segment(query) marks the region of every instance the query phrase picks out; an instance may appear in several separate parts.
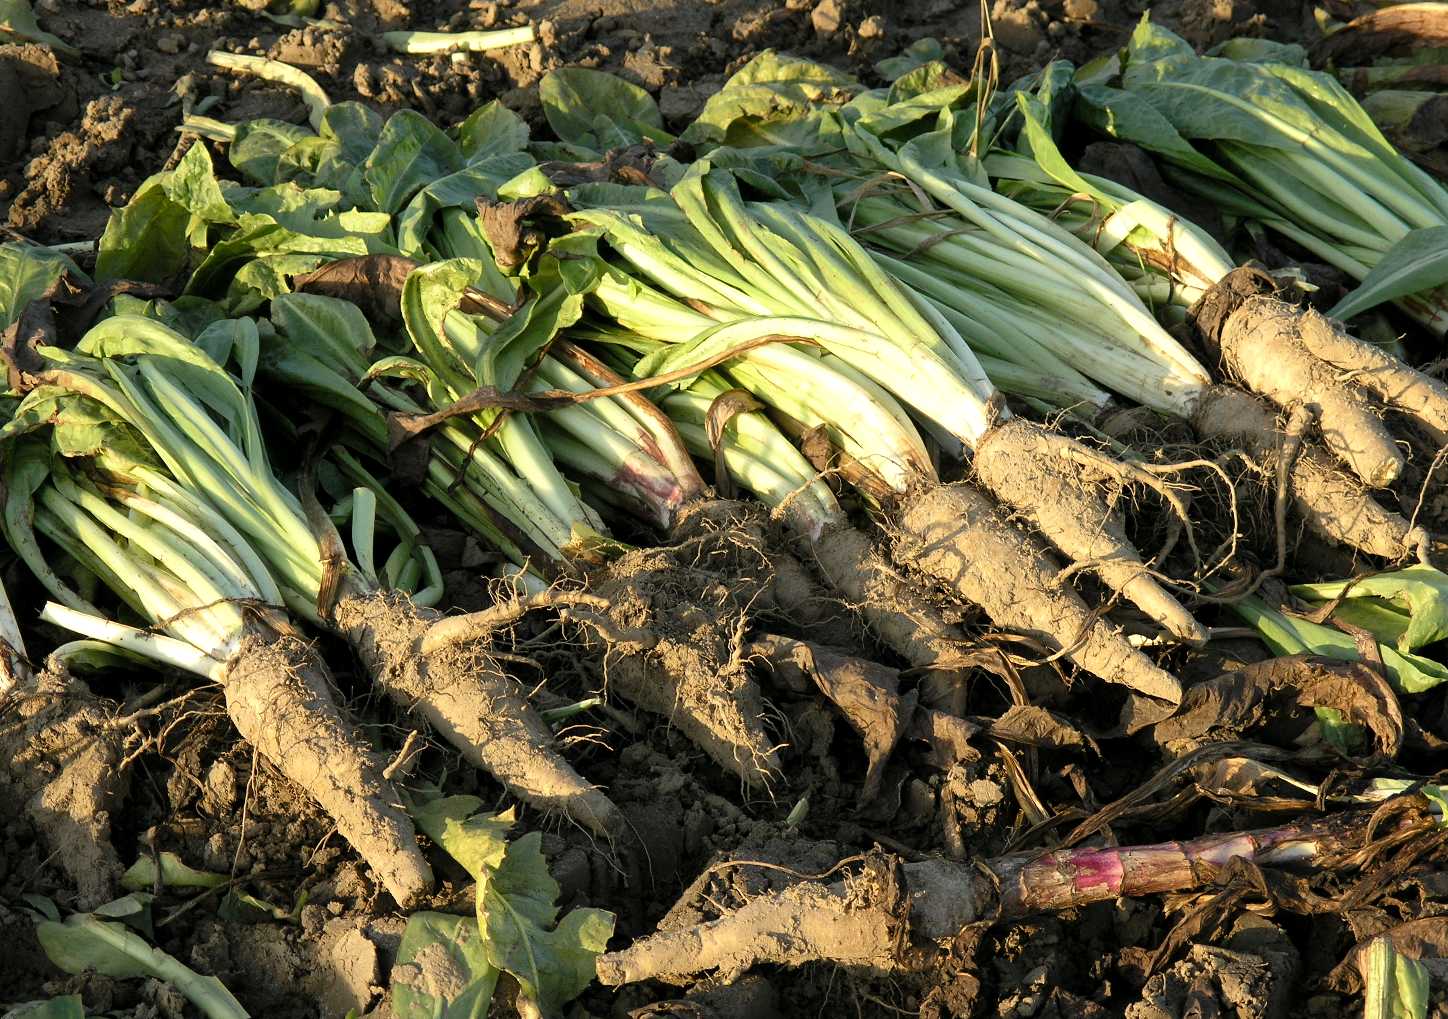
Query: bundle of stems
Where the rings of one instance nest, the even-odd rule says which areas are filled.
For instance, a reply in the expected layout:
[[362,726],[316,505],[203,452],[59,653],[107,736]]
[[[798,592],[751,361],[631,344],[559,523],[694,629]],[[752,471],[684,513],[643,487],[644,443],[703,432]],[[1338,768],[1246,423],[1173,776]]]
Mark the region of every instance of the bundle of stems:
[[[297,499],[272,476],[254,413],[238,388],[202,350],[152,322],[112,318],[86,336],[74,355],[46,348],[47,366],[0,435],[7,446],[5,529],[12,546],[55,599],[41,613],[44,620],[124,652],[220,683],[233,724],[259,752],[315,797],[401,905],[412,905],[430,887],[432,877],[396,791],[331,697],[331,677],[286,614],[289,604],[313,619],[324,570],[318,546]],[[102,584],[141,625],[133,625],[101,611],[85,593]],[[40,537],[56,545],[82,582],[68,584],[56,566],[62,558],[42,551]]]
[[[611,537],[584,493],[648,526],[667,531],[704,491],[704,484],[669,418],[597,358],[556,336],[577,315],[582,303],[545,273],[534,274],[518,307],[503,309],[478,295],[485,275],[476,261],[454,260],[413,267],[401,289],[400,308],[410,352],[378,357],[375,340],[356,306],[339,299],[301,293],[271,302],[276,331],[263,370],[281,386],[307,393],[343,412],[350,426],[345,440],[357,456],[385,462],[396,438],[427,441],[427,493],[529,574],[522,581],[539,602],[562,608],[603,662],[611,689],[648,710],[668,716],[722,764],[749,782],[769,782],[777,768],[753,682],[739,662],[695,662],[715,652],[699,630],[691,642],[658,630],[655,619],[630,614],[638,593],[607,594],[616,582],[602,566],[628,549]],[[327,309],[310,317],[335,324],[328,336],[320,336],[295,318],[298,304]],[[579,582],[604,591],[600,596],[569,590]],[[548,592],[545,581],[558,577],[565,588]]]
[[[959,447],[979,445],[1009,413],[958,333],[919,296],[889,279],[842,229],[816,217],[779,205],[745,206],[731,177],[706,168],[683,178],[671,201],[661,194],[632,192],[629,205],[589,203],[591,198],[618,198],[619,192],[572,191],[576,222],[598,229],[617,256],[587,296],[591,306],[621,328],[670,345],[634,369],[643,376],[686,366],[708,353],[739,353],[725,368],[745,388],[808,428],[818,427],[894,500],[893,522],[933,551],[911,558],[1008,626],[1024,626],[1102,677],[1172,701],[1177,683],[1104,625],[1093,625],[1081,599],[1048,579],[1055,571],[1042,551],[1004,523],[989,502],[968,486],[939,487],[927,450],[901,405],[913,408],[928,429]],[[1178,608],[1184,630],[1196,625]]]
[[[1396,150],[1353,97],[1331,76],[1286,63],[1197,56],[1188,43],[1144,17],[1121,56],[1120,88],[1094,83],[1082,87],[1077,111],[1091,127],[1155,152],[1177,185],[1213,203],[1225,212],[1264,225],[1358,280],[1365,280],[1380,263],[1391,264],[1395,251],[1414,249],[1423,231],[1448,226],[1448,190]],[[1448,290],[1432,285],[1398,297],[1399,306],[1439,335],[1448,330]]]
[[[1196,301],[1235,270],[1231,259],[1202,229],[1124,187],[1078,173],[1059,152],[1045,124],[1045,104],[1024,91],[1016,96],[1023,154],[992,150],[978,163],[1000,190],[1037,211],[1016,214],[1043,240],[1026,263],[1018,250],[1029,243],[1010,232],[989,232],[985,209],[974,200],[992,192],[968,179],[975,159],[965,152],[927,168],[922,154],[939,150],[954,118],[942,112],[934,149],[919,138],[893,150],[861,129],[859,147],[914,186],[882,188],[878,182],[837,192],[860,237],[876,245],[879,264],[936,301],[942,312],[982,317],[981,279],[1025,305],[1015,321],[1034,324],[1041,347],[1103,388],[1192,423],[1200,433],[1240,443],[1269,465],[1276,462],[1281,441],[1271,411],[1245,392],[1214,384],[1206,367],[1164,332],[1147,342],[1133,318],[1100,313],[1064,282],[1047,289],[1033,286],[1040,275],[1069,276],[1067,266],[1089,262],[1077,249],[1074,264],[1056,254],[1072,241],[1079,250],[1090,240],[1098,268],[1135,263],[1135,271],[1117,276],[1158,301],[1158,313]],[[1292,496],[1310,528],[1327,538],[1389,559],[1422,552],[1428,536],[1401,516],[1379,506],[1364,488],[1389,485],[1404,470],[1404,454],[1371,403],[1377,399],[1413,416],[1430,434],[1448,437],[1448,392],[1441,384],[1313,315],[1304,315],[1285,303],[1264,299],[1241,302],[1218,322],[1211,342],[1218,348],[1225,374],[1284,409],[1306,401],[1317,415],[1323,443],[1361,479],[1357,484],[1315,448],[1291,463]],[[1017,343],[1000,349],[1022,369],[1040,364],[1031,347]],[[1143,314],[1151,313],[1134,295],[1124,298]],[[1065,210],[1090,208],[1090,216],[1060,215]],[[1073,226],[1081,240],[1064,232]]]

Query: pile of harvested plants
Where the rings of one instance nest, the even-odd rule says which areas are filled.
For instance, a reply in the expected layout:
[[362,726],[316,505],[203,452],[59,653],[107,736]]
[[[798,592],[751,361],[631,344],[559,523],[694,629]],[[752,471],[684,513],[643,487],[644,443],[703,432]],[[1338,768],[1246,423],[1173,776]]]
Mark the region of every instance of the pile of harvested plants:
[[[495,100],[453,123],[338,101],[295,66],[219,52],[209,62],[297,90],[308,122],[186,115],[176,156],[114,211],[94,246],[0,246],[6,389],[0,426],[8,596],[0,599],[0,740],[36,862],[13,904],[48,965],[76,976],[60,995],[19,979],[16,1016],[109,1010],[94,981],[140,978],[166,1014],[261,1015],[255,965],[187,947],[203,924],[296,926],[309,969],[372,960],[344,1012],[412,1016],[612,1014],[803,1015],[843,992],[862,1014],[1002,1015],[1291,1015],[1309,993],[1312,1013],[1426,1018],[1444,1008],[1448,597],[1448,191],[1415,136],[1428,101],[1400,116],[1384,89],[1433,77],[1396,32],[1436,32],[1439,5],[1415,4],[1351,20],[1313,47],[1235,38],[1205,53],[1145,16],[1122,46],[1081,67],[1060,59],[1004,82],[989,24],[968,71],[929,38],[859,75],[768,49],[739,66],[688,123],[669,123],[643,88],[586,66],[554,69],[537,88],[547,132]],[[308,851],[269,813],[285,860],[248,848],[250,813],[284,796],[299,790],[291,813],[323,822]],[[531,41],[525,29],[388,35],[399,52],[481,51]],[[1095,945],[1022,967],[1056,937]],[[399,909],[407,922],[383,938],[378,918]]]

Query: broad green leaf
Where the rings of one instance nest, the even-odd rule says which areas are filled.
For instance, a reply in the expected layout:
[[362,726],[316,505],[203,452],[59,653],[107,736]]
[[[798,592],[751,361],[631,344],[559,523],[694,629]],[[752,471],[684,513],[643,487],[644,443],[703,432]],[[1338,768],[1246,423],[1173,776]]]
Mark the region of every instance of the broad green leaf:
[[709,98],[696,120],[680,135],[686,142],[711,146],[721,144],[741,145],[744,133],[761,130],[761,125],[799,120],[815,110],[816,104],[841,105],[861,89],[855,79],[835,69],[768,50],[755,57],[731,77],[722,90]]
[[1093,129],[1110,137],[1134,144],[1163,156],[1172,162],[1206,176],[1234,184],[1240,183],[1235,175],[1199,152],[1186,140],[1169,119],[1139,95],[1117,88],[1098,84],[1078,86],[1074,116]]
[[635,144],[648,137],[658,138],[664,135],[662,117],[653,99],[644,89],[606,72],[580,67],[565,67],[548,73],[539,85],[539,96],[546,119],[556,135],[565,142],[603,152],[613,148]]
[[271,304],[271,319],[278,330],[285,334],[290,345],[337,367],[354,379],[359,379],[367,373],[370,357],[376,346],[376,340],[364,313],[358,306],[348,301],[321,295],[291,293],[274,298]]
[[522,152],[527,145],[530,133],[527,124],[515,113],[496,99],[473,111],[457,128],[458,143],[464,158],[470,164],[498,157]]
[[441,210],[458,208],[475,215],[475,200],[479,197],[496,199],[500,187],[532,165],[532,159],[522,152],[485,159],[460,171],[430,183],[416,194],[397,217],[397,244],[400,252],[414,258],[424,256],[429,234]]
[[[361,236],[320,237],[287,229],[268,215],[247,214],[241,217],[235,231],[213,246],[195,270],[185,289],[186,295],[217,296],[244,264],[266,255],[289,254],[306,254],[337,259],[370,253],[368,239]],[[285,292],[286,286],[278,282],[281,289],[274,292]]]
[[[1408,618],[1401,635],[1393,633],[1389,639],[1396,641],[1400,651],[1408,652],[1441,640],[1448,640],[1448,574],[1429,566],[1415,565],[1403,569],[1378,574],[1352,583],[1346,582],[1295,585],[1291,589],[1293,594],[1312,601],[1327,602],[1346,594],[1349,604],[1360,599],[1370,603],[1382,599]],[[1382,640],[1385,634],[1377,634]]]
[[337,142],[340,159],[344,162],[360,166],[374,149],[384,126],[383,118],[375,111],[362,103],[353,100],[331,104],[324,112],[319,130],[319,137]]
[[228,876],[190,868],[175,853],[162,851],[158,868],[156,858],[150,855],[142,855],[121,877],[121,887],[131,891],[148,890],[156,886],[158,874],[162,886],[172,888],[213,888],[228,883]]
[[1413,230],[1395,244],[1362,280],[1360,284],[1331,309],[1329,314],[1340,319],[1347,319],[1389,301],[1435,289],[1448,283],[1448,225]]
[[3,1014],[0,1019],[87,1019],[80,994],[70,994],[41,1001],[33,1001],[15,1006]]
[[475,880],[500,866],[507,849],[507,834],[515,822],[512,810],[489,816],[479,813],[482,801],[476,797],[459,795],[435,798],[413,806],[410,811],[418,827],[464,867]]
[[173,170],[161,176],[161,185],[171,200],[205,223],[230,223],[235,221],[236,216],[223,194],[216,178],[212,161],[206,145],[201,141],[191,146]]
[[1061,154],[1047,125],[1048,111],[1044,104],[1034,97],[1024,93],[1017,93],[1017,103],[1023,122],[1019,147],[1035,161],[1051,178],[1074,194],[1089,195],[1106,209],[1108,213],[1116,210],[1120,204],[1080,176]]
[[254,380],[260,347],[258,331],[255,320],[248,318],[229,318],[211,323],[194,337],[195,345],[206,352],[217,365],[235,364],[243,388],[250,388]]
[[1278,63],[1301,66],[1307,66],[1307,50],[1297,43],[1284,43],[1260,38],[1238,37],[1223,42],[1207,51],[1208,56],[1255,63]]
[[244,264],[229,283],[224,304],[229,314],[237,316],[254,314],[260,306],[276,297],[290,292],[292,277],[310,272],[329,262],[351,255],[366,253],[364,248],[355,248],[347,253],[332,253],[292,252],[264,255]]
[[416,912],[409,917],[390,976],[391,1004],[398,1019],[485,1019],[500,971],[488,961],[485,942],[475,918],[432,912]]
[[557,336],[560,331],[576,323],[583,313],[583,295],[560,284],[549,287],[514,313],[490,336],[473,366],[474,376],[479,384],[493,386],[502,391],[511,390],[534,357]]
[[884,80],[893,82],[910,72],[930,63],[943,60],[944,50],[939,40],[933,37],[926,37],[913,42],[897,55],[880,61],[875,64],[875,70]]
[[549,872],[539,833],[530,833],[510,844],[506,837],[515,820],[511,810],[495,815],[474,814],[481,802],[476,797],[458,796],[434,799],[411,808],[415,823],[476,878],[478,918],[489,963],[514,975],[526,995],[546,1015],[556,1015],[594,979],[596,956],[603,951],[613,931],[613,915],[597,909],[576,909],[557,922],[559,886]]
[[440,178],[463,169],[463,157],[457,144],[428,119],[415,111],[403,110],[390,117],[381,133],[376,146],[364,164],[363,176],[372,196],[376,209],[391,214],[397,213],[416,192]]
[[66,973],[77,974],[92,971],[115,978],[152,978],[171,984],[210,1019],[247,1019],[248,1014],[216,977],[201,975],[172,956],[154,947],[123,925],[99,919],[93,914],[75,914],[60,922],[47,920],[36,925],[37,938],[51,962]]
[[1175,66],[1192,63],[1198,59],[1194,50],[1184,39],[1152,22],[1149,11],[1144,13],[1134,29],[1123,55],[1123,76],[1159,76],[1168,72]]
[[336,190],[325,188],[302,188],[293,181],[265,188],[245,188],[232,185],[223,190],[236,213],[268,217],[289,231],[314,237],[331,239],[361,238],[371,247],[382,251],[387,245],[385,240],[392,221],[387,214],[346,208],[344,195]]
[[1399,953],[1387,937],[1378,937],[1370,941],[1356,962],[1363,979],[1364,1010],[1362,1019],[1426,1019],[1429,1003],[1429,972],[1426,966]]
[[18,40],[35,42],[52,48],[62,55],[71,58],[80,58],[80,50],[53,34],[41,29],[28,0],[0,0],[0,41],[11,42]]
[[455,259],[419,267],[410,273],[403,287],[401,305],[405,327],[418,353],[448,388],[461,395],[475,388],[471,364],[459,358],[443,335],[445,317],[460,304],[462,294],[481,273],[481,264],[464,259]]
[[0,246],[0,331],[6,329],[17,320],[31,302],[43,297],[63,274],[75,271],[72,262],[63,255],[30,245],[7,243]]
[[146,181],[127,205],[112,212],[98,247],[96,277],[99,282],[122,279],[164,282],[185,269],[189,256],[188,228],[191,216],[187,209],[170,198],[163,183],[163,175],[156,175]]
[[278,183],[277,168],[282,155],[299,141],[316,136],[309,129],[283,121],[261,118],[243,123],[239,126],[228,150],[228,158],[236,169],[255,182],[264,186]]
[[605,950],[614,928],[614,915],[599,909],[574,908],[554,927],[560,888],[550,874],[541,847],[541,834],[533,831],[509,845],[501,867],[487,873],[479,883],[479,922],[486,935],[490,961],[515,976],[527,998],[537,1003],[544,1015],[560,1014],[562,1006],[586,989],[595,977],[596,957]]

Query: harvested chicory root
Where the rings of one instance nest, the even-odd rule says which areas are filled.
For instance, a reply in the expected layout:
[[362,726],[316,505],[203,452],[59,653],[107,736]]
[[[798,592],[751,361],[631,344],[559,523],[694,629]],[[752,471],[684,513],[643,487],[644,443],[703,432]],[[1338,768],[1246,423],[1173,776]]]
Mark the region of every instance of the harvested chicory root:
[[347,723],[331,697],[328,671],[306,643],[294,635],[274,629],[249,632],[228,664],[223,682],[227,711],[238,732],[265,758],[312,796],[336,823],[340,833],[363,857],[402,908],[414,907],[431,886],[434,877],[418,846],[412,822],[401,806],[401,797],[384,776],[382,767]]
[[883,644],[898,654],[913,667],[925,669],[952,668],[951,662],[958,658],[966,642],[963,634],[947,619],[925,590],[888,563],[862,531],[844,523],[827,528],[819,539],[810,544],[811,559],[820,574]]
[[1270,296],[1271,281],[1255,270],[1239,269],[1229,274],[1191,309],[1192,319],[1203,345],[1218,356],[1221,372],[1281,407],[1303,406],[1315,416],[1324,445],[1370,488],[1387,487],[1400,476],[1405,462],[1402,454],[1380,413],[1382,406],[1394,409],[1418,425],[1433,442],[1448,443],[1448,386],[1414,369],[1381,350],[1348,335],[1337,324],[1312,310],[1304,310]]
[[493,621],[490,613],[450,618],[416,606],[403,595],[375,590],[341,595],[332,617],[361,660],[367,672],[399,707],[417,712],[472,764],[490,773],[515,796],[541,809],[555,809],[600,835],[618,834],[623,817],[605,794],[585,780],[558,752],[550,728],[529,704],[521,684],[497,666],[487,653]]
[[1023,852],[970,864],[937,859],[905,863],[878,851],[861,858],[859,871],[828,883],[809,879],[756,898],[710,922],[654,934],[596,960],[600,981],[613,986],[649,979],[684,982],[695,975],[714,971],[723,983],[762,963],[796,966],[811,962],[831,962],[885,974],[922,967],[932,961],[931,947],[954,939],[968,924],[1076,907],[1113,898],[1186,891],[1209,885],[1235,859],[1262,867],[1333,870],[1359,867],[1386,846],[1430,835],[1442,822],[1412,802],[1389,820],[1369,809],[1345,812],[1302,823],[1144,846],[1069,849],[1041,854]]
[[632,550],[589,576],[590,603],[577,603],[565,614],[582,627],[585,639],[598,656],[596,665],[608,689],[650,713],[665,717],[719,764],[752,785],[767,786],[777,778],[780,766],[776,750],[763,725],[764,701],[758,685],[748,672],[744,639],[751,606],[772,582],[772,565],[757,533],[736,523],[728,511],[737,503],[706,501],[683,508],[669,547]]
[[1162,717],[1181,699],[1180,682],[1133,647],[1109,622],[1093,613],[1072,589],[1058,580],[1060,570],[1042,547],[1015,529],[983,494],[966,484],[921,486],[901,497],[895,512],[896,558],[953,589],[966,600],[982,608],[996,625],[1032,636],[1053,651],[1059,651],[1077,665],[1108,682],[1119,684],[1157,703],[1131,704],[1123,723],[1130,732]]
[[976,763],[981,755],[969,744],[980,728],[966,719],[918,704],[915,690],[901,694],[899,670],[854,656],[842,650],[767,633],[752,641],[750,649],[768,664],[775,680],[802,695],[816,689],[828,698],[860,736],[868,759],[861,791],[861,804],[869,803],[879,795],[886,762],[902,739],[913,738],[926,744],[932,763],[944,771],[960,763]]
[[85,687],[53,664],[33,680],[24,681],[0,695],[0,754],[9,762],[8,779],[16,810],[24,809],[54,857],[75,884],[78,909],[90,909],[112,899],[122,869],[111,838],[111,816],[123,800],[129,783],[128,773],[118,768],[123,754],[119,734],[109,726],[104,704]]
[[[1090,563],[1105,584],[1132,601],[1172,635],[1195,646],[1206,643],[1206,630],[1151,574],[1126,534],[1122,514],[1113,507],[1113,496],[1138,477],[1126,467],[1068,437],[1053,434],[1022,418],[1013,418],[996,426],[978,443],[973,455],[973,466],[982,485],[1006,505],[1027,518],[1070,562]],[[1153,487],[1161,491],[1161,482],[1154,482]]]
[[[1370,496],[1362,483],[1337,466],[1326,453],[1306,443],[1290,464],[1289,492],[1293,511],[1311,533],[1332,543],[1344,545],[1392,561],[1423,552],[1430,541],[1426,532],[1395,512],[1386,509]],[[1271,409],[1260,399],[1229,387],[1215,386],[1206,391],[1197,404],[1192,424],[1202,438],[1219,440],[1243,450],[1273,477],[1283,453],[1282,437]]]
[[1351,379],[1353,383],[1369,392],[1381,402],[1409,416],[1438,445],[1448,445],[1448,385],[1407,365],[1380,348],[1352,337],[1333,321],[1312,309],[1303,313],[1297,324],[1300,340],[1307,351]]

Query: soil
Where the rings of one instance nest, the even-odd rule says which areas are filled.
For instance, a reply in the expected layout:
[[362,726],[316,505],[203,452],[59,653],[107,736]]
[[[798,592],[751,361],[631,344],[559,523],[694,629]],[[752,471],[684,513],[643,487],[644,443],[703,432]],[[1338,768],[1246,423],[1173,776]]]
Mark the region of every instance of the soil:
[[[541,125],[536,83],[549,69],[571,63],[611,70],[648,88],[673,129],[687,123],[732,69],[767,46],[825,60],[871,77],[873,64],[925,35],[940,38],[953,64],[969,67],[982,31],[977,5],[945,0],[334,0],[316,14],[339,27],[290,29],[254,10],[258,0],[34,0],[41,26],[82,49],[81,60],[61,62],[39,45],[0,45],[0,210],[7,230],[46,244],[92,240],[144,179],[179,158],[179,118],[194,108],[231,123],[264,115],[303,123],[307,111],[291,91],[215,72],[204,61],[210,48],[267,55],[306,69],[334,100],[359,99],[387,112],[410,106],[447,126],[494,97]],[[1139,738],[1092,741],[1116,727],[1121,697],[1043,666],[1016,671],[986,638],[958,703],[994,736],[947,762],[907,731],[882,768],[866,768],[875,743],[818,693],[758,674],[782,778],[755,789],[701,751],[670,719],[615,703],[562,733],[566,756],[621,810],[634,837],[606,845],[560,816],[522,811],[525,828],[540,829],[565,908],[588,903],[617,913],[616,947],[658,927],[698,920],[783,878],[754,867],[706,874],[711,862],[740,857],[814,874],[878,845],[909,860],[936,853],[959,859],[1056,844],[1065,829],[1132,791],[1182,751]],[[587,991],[576,1015],[798,1016],[819,1014],[1031,1017],[1354,1016],[1361,1001],[1329,976],[1361,937],[1444,911],[1445,883],[1409,869],[1399,883],[1354,889],[1351,906],[1296,918],[1241,882],[1202,895],[1123,901],[964,931],[945,964],[905,978],[820,966],[762,970],[729,988],[656,984]],[[218,690],[208,689],[119,730],[129,791],[110,811],[111,845],[121,866],[162,850],[226,875],[276,914],[221,909],[221,894],[166,891],[155,902],[155,944],[201,972],[218,977],[255,1017],[391,1016],[386,984],[406,919],[312,802],[236,737]],[[22,817],[35,785],[19,774],[0,788],[0,978],[0,1013],[9,1004],[78,991],[89,1013],[140,1018],[192,1015],[177,994],[156,982],[60,974],[39,949],[26,896],[45,895],[65,910],[95,905],[96,889],[77,887],[62,858],[74,848],[45,843]],[[1008,78],[1057,56],[1082,61],[1121,44],[1146,5],[1135,0],[997,0],[990,15]],[[1265,823],[1251,796],[1182,795],[1199,786],[1163,781],[1104,829],[1109,842],[1146,842]],[[1202,47],[1239,34],[1301,40],[1315,34],[1310,5],[1276,0],[1168,0],[1152,16]],[[525,686],[553,704],[577,700],[599,687],[580,638],[524,624],[504,644]],[[383,51],[380,31],[488,29],[533,22],[539,43],[486,56],[398,57]],[[348,672],[346,649],[323,642],[346,701],[374,743],[395,751],[417,724]],[[502,808],[507,795],[438,739],[427,741],[402,783],[438,782]],[[1441,692],[1413,699],[1400,763],[1421,772],[1440,766],[1446,702]],[[116,717],[183,692],[157,674],[85,676]],[[1297,742],[1308,722],[1300,710],[1252,734],[1326,773],[1369,764]],[[476,607],[482,598],[477,548],[460,540],[434,542],[450,583],[448,608]],[[440,882],[427,908],[467,913],[472,899],[466,874],[431,852]],[[1212,677],[1237,664],[1221,643],[1167,663],[1186,682]],[[33,620],[42,592],[17,576],[5,577],[21,620]],[[858,655],[894,662],[855,625],[829,629]],[[491,1014],[514,1015],[505,979]],[[56,633],[34,631],[35,647],[53,647]],[[905,701],[920,677],[904,670]]]

